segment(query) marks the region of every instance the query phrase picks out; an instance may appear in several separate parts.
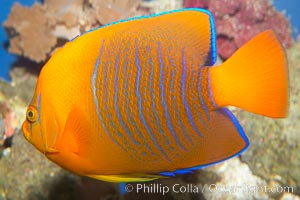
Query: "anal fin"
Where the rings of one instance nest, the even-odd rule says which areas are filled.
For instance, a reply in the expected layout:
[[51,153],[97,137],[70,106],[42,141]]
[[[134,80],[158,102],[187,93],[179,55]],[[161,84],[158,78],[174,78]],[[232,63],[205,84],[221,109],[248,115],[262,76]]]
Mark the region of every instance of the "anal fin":
[[110,182],[122,183],[123,182],[140,182],[151,181],[159,178],[163,178],[163,176],[156,175],[140,174],[128,174],[124,175],[86,175],[89,177],[100,180]]

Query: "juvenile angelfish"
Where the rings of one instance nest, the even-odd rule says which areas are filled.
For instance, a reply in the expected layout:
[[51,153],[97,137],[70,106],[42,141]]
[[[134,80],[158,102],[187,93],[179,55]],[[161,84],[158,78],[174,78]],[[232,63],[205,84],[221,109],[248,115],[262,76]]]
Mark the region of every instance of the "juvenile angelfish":
[[53,54],[40,73],[34,95],[26,113],[26,119],[22,127],[25,138],[48,158],[62,167],[77,174],[114,182],[143,181],[182,174],[211,165],[241,154],[248,147],[249,142],[237,120],[225,106],[235,106],[254,113],[274,118],[281,118],[287,116],[288,104],[288,76],[286,56],[283,48],[273,31],[267,30],[259,34],[242,47],[230,58],[219,66],[213,66],[216,60],[216,33],[212,15],[208,10],[194,9],[184,9],[124,20],[91,30],[71,40]]

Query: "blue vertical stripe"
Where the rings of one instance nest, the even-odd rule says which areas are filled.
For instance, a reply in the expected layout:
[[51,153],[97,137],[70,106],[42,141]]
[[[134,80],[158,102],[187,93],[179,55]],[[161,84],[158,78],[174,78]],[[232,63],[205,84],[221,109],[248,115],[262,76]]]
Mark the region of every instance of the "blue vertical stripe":
[[[128,143],[127,139],[126,141],[122,133],[117,129],[116,130],[116,125],[114,120],[112,116],[111,110],[108,107],[109,102],[107,96],[108,98],[108,88],[109,82],[107,72],[109,63],[111,65],[112,65],[112,61],[108,61],[104,63],[103,71],[104,77],[104,93],[103,97],[104,105],[104,112],[107,117],[109,121],[109,123],[112,129],[111,131],[114,132],[116,132],[119,137],[121,138],[123,143],[126,144]],[[110,56],[110,52],[108,52],[109,58]]]
[[108,119],[110,124],[113,129],[115,129],[115,125],[113,121],[112,122],[112,117],[111,113],[110,113],[107,105],[109,102],[107,100],[108,92],[107,87],[108,89],[108,80],[107,76],[108,62],[105,62],[103,67],[104,81],[104,91],[103,89],[104,94],[103,96],[104,104],[105,114]]
[[138,105],[139,115],[142,122],[152,140],[154,144],[166,159],[167,160],[170,162],[171,161],[165,153],[161,147],[157,142],[157,141],[147,123],[142,112],[142,100],[140,92],[140,82],[141,70],[139,58],[139,52],[138,41],[136,38],[135,43],[136,43],[135,48],[135,60],[136,66],[138,70],[137,72],[136,85],[136,94],[138,98]]
[[[41,123],[41,120],[40,122],[41,118],[41,94],[39,91],[38,95],[37,104],[38,120],[37,119],[38,123],[42,124]],[[40,129],[40,133],[39,131],[40,136],[43,140],[44,142],[44,139],[43,134],[42,134],[44,130],[43,131],[43,126],[39,126],[41,127]],[[30,123],[30,132],[32,132],[32,123]],[[47,148],[45,142],[43,144],[45,151]]]
[[200,100],[201,106],[202,108],[205,112],[207,119],[210,120],[210,116],[208,110],[208,109],[204,101],[202,95],[201,90],[202,84],[201,86],[202,80],[202,74],[203,70],[204,69],[200,68],[200,72],[198,82],[198,96]]
[[38,95],[37,106],[38,118],[38,122],[40,122],[40,118],[41,116],[40,111],[41,113],[40,109],[41,101],[41,95],[39,91]]
[[212,103],[215,109],[216,107],[217,109],[217,106],[213,98],[213,96],[211,88],[211,82],[209,81],[211,81],[210,77],[210,73],[208,71],[207,76],[208,87],[207,87],[209,92],[209,96]]
[[185,58],[184,49],[182,49],[182,63],[183,69],[182,80],[181,87],[182,85],[181,91],[182,97],[186,111],[189,121],[194,130],[200,138],[202,136],[200,132],[197,127],[196,127],[192,117],[188,103],[186,99],[185,92],[186,75],[186,63]]
[[[130,101],[128,95],[128,78],[125,78],[124,86],[123,91],[124,91],[126,108],[126,112],[129,122],[133,127],[134,128],[134,132],[138,134],[141,139],[143,138],[143,136],[141,132],[139,131],[135,122],[132,118],[130,114],[130,107],[129,109]],[[128,73],[127,75],[127,69],[128,61],[126,60],[127,58],[127,53],[124,61],[123,76],[126,77],[131,77],[132,74]],[[130,66],[132,65],[131,63]]]
[[181,116],[178,110],[178,108],[176,100],[174,93],[174,85],[175,77],[175,73],[172,69],[172,74],[171,79],[170,88],[173,95],[172,94],[172,99],[173,107],[175,111],[177,118],[177,122],[178,122],[180,127],[182,130],[184,135],[191,144],[193,145],[193,143],[191,139],[187,133],[189,132],[187,131],[185,126],[184,126],[180,116]]
[[104,128],[105,132],[109,137],[111,140],[112,141],[120,147],[125,151],[127,151],[126,148],[125,148],[113,138],[113,136],[109,133],[107,128],[104,122],[103,117],[100,111],[99,107],[99,103],[97,95],[96,82],[98,71],[100,61],[103,53],[104,48],[104,44],[105,42],[103,39],[102,44],[100,51],[100,55],[98,57],[94,67],[94,70],[91,81],[93,95],[94,103],[96,107],[96,112],[99,119],[101,123],[103,128]]
[[149,56],[148,62],[150,66],[151,70],[150,68],[150,77],[149,86],[151,97],[152,107],[152,111],[155,118],[156,124],[158,126],[160,134],[163,134],[163,132],[159,119],[156,109],[155,96],[153,89],[153,78],[154,68],[153,63],[150,57]]
[[165,112],[165,116],[167,120],[167,124],[172,134],[172,135],[176,142],[179,146],[179,147],[185,151],[186,151],[186,149],[180,142],[177,136],[171,123],[170,117],[169,115],[168,108],[167,106],[164,98],[165,98],[163,82],[163,72],[164,68],[163,63],[161,51],[161,46],[159,41],[158,44],[158,52],[159,60],[160,74],[160,78],[159,83],[160,81],[161,98],[162,104]]
[[155,95],[153,89],[153,80],[154,68],[150,52],[150,49],[148,45],[147,47],[147,51],[149,54],[148,62],[150,69],[150,76],[149,87],[151,96],[151,100],[152,104],[151,103],[153,115],[154,116],[156,125],[158,126],[159,132],[164,138],[166,145],[169,146],[170,144],[168,139],[166,135],[165,135],[161,125],[160,122],[157,112],[156,107],[155,99]]
[[[177,105],[174,87],[175,77],[175,73],[178,73],[177,67],[174,61],[171,57],[172,56],[168,55],[169,61],[171,65],[172,69],[171,70],[171,76],[170,89],[172,96],[171,96],[173,108],[177,117],[177,121],[180,127],[183,132],[182,132],[189,142],[193,145],[193,142],[187,133],[188,133],[185,126],[184,127],[183,123],[181,119],[181,116],[178,110],[178,106]],[[169,47],[169,51],[172,51],[172,49],[173,48]]]
[[130,139],[134,144],[139,146],[141,144],[135,140],[132,135],[127,126],[124,122],[121,116],[118,103],[118,86],[119,88],[118,82],[119,64],[119,60],[120,52],[119,52],[116,57],[115,64],[115,68],[114,85],[114,102],[117,116],[120,123],[123,128],[125,129],[126,133]]
[[197,103],[196,103],[197,101],[195,97],[195,95],[193,91],[193,85],[195,81],[195,72],[193,72],[192,75],[192,80],[190,86],[190,92],[192,96],[193,107],[195,110],[197,114],[197,116],[203,125],[205,124],[205,123],[202,116],[201,115],[201,114],[198,107],[197,108]]

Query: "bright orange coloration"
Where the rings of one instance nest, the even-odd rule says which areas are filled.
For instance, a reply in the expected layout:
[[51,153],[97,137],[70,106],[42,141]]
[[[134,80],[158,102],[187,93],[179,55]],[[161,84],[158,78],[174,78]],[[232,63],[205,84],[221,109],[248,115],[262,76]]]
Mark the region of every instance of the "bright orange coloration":
[[288,78],[287,62],[285,57],[285,53],[277,38],[271,30],[267,30],[254,38],[241,48],[229,59],[219,67],[214,67],[210,68],[211,78],[213,83],[212,88],[215,102],[220,106],[225,106],[232,105],[254,113],[276,118],[281,118],[286,116],[288,108],[288,85],[287,76]]
[[217,67],[210,67],[216,61],[215,31],[212,16],[208,11],[200,9],[184,9],[166,13],[126,20],[90,31],[74,39],[58,50],[42,69],[32,101],[27,110],[27,118],[22,127],[26,139],[55,163],[75,173],[107,181],[122,182],[151,180],[159,177],[172,176],[208,166],[240,154],[246,149],[249,143],[241,127],[233,115],[223,106],[232,105],[257,113],[273,117],[284,117],[287,111],[287,91],[288,87],[286,62],[283,49],[272,31],[263,32],[243,47],[225,63]]

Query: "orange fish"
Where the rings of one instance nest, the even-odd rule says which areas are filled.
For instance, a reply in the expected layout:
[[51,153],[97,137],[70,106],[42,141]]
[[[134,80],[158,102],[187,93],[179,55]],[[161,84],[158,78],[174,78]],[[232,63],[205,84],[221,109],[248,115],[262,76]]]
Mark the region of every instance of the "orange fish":
[[206,10],[193,8],[173,11],[120,21],[89,31],[67,43],[54,54],[41,71],[33,98],[26,112],[26,119],[22,127],[25,138],[48,158],[62,167],[77,174],[114,182],[144,181],[186,173],[217,163],[241,154],[249,145],[248,140],[237,120],[225,106],[232,105],[251,112],[274,118],[286,117],[288,107],[288,82],[287,63],[284,50],[274,33],[270,30],[261,33],[247,43],[225,62],[219,66],[211,67],[216,62],[216,36],[214,23],[211,13]]

